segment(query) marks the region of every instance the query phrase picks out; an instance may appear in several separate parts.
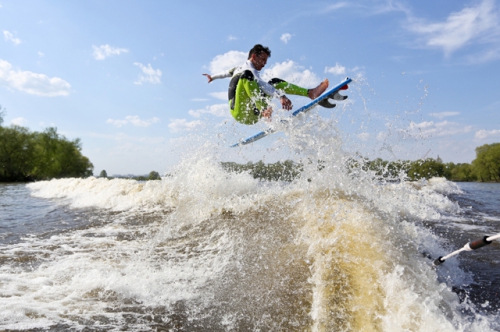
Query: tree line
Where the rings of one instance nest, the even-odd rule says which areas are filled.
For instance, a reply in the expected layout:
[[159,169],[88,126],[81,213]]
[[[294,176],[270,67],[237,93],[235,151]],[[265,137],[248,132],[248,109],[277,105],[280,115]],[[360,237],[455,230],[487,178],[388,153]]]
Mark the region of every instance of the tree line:
[[397,161],[389,162],[378,159],[366,162],[363,168],[373,170],[378,176],[389,177],[394,177],[404,172],[409,180],[417,180],[423,178],[428,179],[432,177],[445,177],[447,180],[459,182],[500,182],[500,143],[494,143],[480,146],[475,149],[476,153],[476,158],[470,163],[443,163],[439,157],[436,159],[428,158],[424,160],[408,161]]
[[92,176],[93,172],[93,166],[89,159],[81,154],[81,143],[80,139],[70,140],[58,133],[56,128],[50,127],[41,132],[33,132],[23,126],[12,125],[8,127],[3,127],[3,113],[0,106],[0,182],[30,181],[69,177],[85,177]]
[[[403,179],[413,181],[425,178],[443,177],[451,181],[462,182],[478,181],[483,182],[500,182],[500,142],[491,144],[486,144],[476,148],[476,157],[471,164],[465,163],[444,163],[439,157],[435,159],[429,158],[422,160],[411,161],[407,160],[386,161],[379,158],[372,160],[365,158],[354,158],[347,161],[346,167],[350,172],[359,171],[370,172],[375,178],[390,180],[399,180]],[[228,172],[248,172],[255,178],[271,181],[291,181],[301,174],[304,164],[288,161],[268,164],[262,162],[241,164],[230,162],[222,162],[222,167]],[[318,171],[326,167],[325,162],[318,161]]]
[[255,178],[270,181],[291,181],[297,177],[302,172],[303,168],[302,164],[294,162],[290,160],[285,160],[287,161],[267,164],[261,161],[255,163],[249,162],[245,164],[240,164],[233,162],[222,162],[221,165],[223,169],[229,172],[248,172]]
[[114,179],[115,178],[130,179],[138,181],[146,181],[157,180],[161,180],[161,178],[160,174],[156,171],[151,171],[148,175],[130,176],[115,176],[109,177],[106,171],[107,170],[102,170],[99,175],[100,178]]

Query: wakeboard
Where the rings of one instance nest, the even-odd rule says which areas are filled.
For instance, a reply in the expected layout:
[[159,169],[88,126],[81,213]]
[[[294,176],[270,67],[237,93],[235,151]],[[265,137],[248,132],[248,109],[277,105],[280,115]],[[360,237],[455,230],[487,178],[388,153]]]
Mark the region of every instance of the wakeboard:
[[[347,90],[349,82],[352,82],[352,79],[347,77],[346,79],[334,87],[330,89],[325,92],[320,96],[293,112],[290,118],[296,117],[300,114],[306,113],[311,110],[315,107],[319,105],[328,108],[332,108],[336,106],[334,101],[339,100],[339,101],[344,100],[348,98],[347,96],[340,95],[339,90]],[[254,142],[263,138],[277,131],[273,126],[267,129],[249,137],[241,140],[237,143],[230,146],[235,147],[245,145]],[[291,119],[285,119],[281,122],[289,122]]]

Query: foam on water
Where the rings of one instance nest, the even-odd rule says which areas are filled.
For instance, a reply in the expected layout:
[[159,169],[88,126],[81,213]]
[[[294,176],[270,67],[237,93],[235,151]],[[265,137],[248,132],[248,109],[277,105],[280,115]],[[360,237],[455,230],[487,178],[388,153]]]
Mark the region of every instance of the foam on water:
[[[105,226],[51,238],[45,243],[36,243],[38,247],[60,246],[49,254],[55,261],[43,263],[36,271],[24,272],[9,283],[24,290],[12,298],[17,298],[16,303],[11,303],[4,317],[13,317],[15,312],[25,315],[27,310],[52,322],[60,319],[56,313],[63,309],[66,316],[79,315],[88,319],[107,311],[110,298],[118,302],[128,301],[151,307],[174,305],[179,302],[203,297],[203,288],[223,276],[226,268],[246,259],[246,253],[237,251],[236,246],[251,246],[251,240],[232,237],[222,228],[196,236],[196,227],[216,227],[202,224],[214,222],[213,216],[264,214],[269,205],[274,205],[275,223],[283,222],[295,228],[292,244],[303,247],[310,274],[299,277],[309,280],[311,329],[316,331],[405,330],[436,331],[455,331],[460,324],[468,324],[457,319],[461,306],[456,295],[437,281],[437,276],[426,260],[418,254],[422,242],[440,242],[430,234],[404,219],[438,218],[439,212],[457,208],[437,193],[427,194],[405,184],[382,186],[378,185],[362,186],[351,180],[347,190],[342,182],[329,179],[328,185],[316,178],[309,182],[300,180],[287,186],[279,184],[263,186],[246,174],[224,174],[217,165],[201,160],[184,171],[162,181],[142,184],[133,181],[92,179],[82,180],[60,180],[31,186],[38,196],[71,198],[73,206],[96,206],[136,213],[172,210],[160,223],[156,234],[119,243],[115,240],[119,233],[131,233],[129,226],[119,220]],[[43,302],[26,309],[25,295],[32,303]],[[269,232],[280,231],[280,227],[270,224]],[[448,264],[448,268],[455,277],[456,265]],[[337,172],[330,177],[349,180]],[[196,246],[185,252],[196,239]],[[149,225],[145,233],[154,232]],[[106,297],[106,302],[95,301]]]
[[130,180],[89,178],[55,180],[27,185],[35,196],[53,200],[77,209],[91,208],[89,225],[46,238],[33,236],[20,243],[0,248],[0,318],[4,328],[25,329],[36,327],[67,328],[146,329],[160,326],[174,330],[300,330],[323,331],[490,331],[499,326],[496,318],[483,315],[467,302],[461,302],[451,287],[471,283],[471,276],[460,269],[456,259],[451,259],[437,271],[425,254],[444,255],[449,250],[440,238],[422,225],[423,220],[434,220],[461,212],[459,206],[443,194],[459,192],[459,188],[443,179],[432,179],[426,182],[410,183],[404,181],[382,182],[372,172],[351,166],[357,158],[346,151],[334,120],[326,120],[311,114],[300,127],[287,128],[287,144],[305,165],[301,175],[291,183],[262,183],[246,173],[226,173],[220,166],[220,148],[208,145],[194,152],[180,163],[168,178],[142,183]]

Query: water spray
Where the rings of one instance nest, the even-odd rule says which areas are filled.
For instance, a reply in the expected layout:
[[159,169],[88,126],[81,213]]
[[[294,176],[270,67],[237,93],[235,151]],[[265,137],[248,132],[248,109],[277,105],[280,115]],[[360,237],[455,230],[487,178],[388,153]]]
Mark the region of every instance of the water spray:
[[499,239],[500,237],[500,232],[499,234],[488,237],[489,236],[484,236],[483,238],[467,243],[464,247],[449,254],[445,256],[441,256],[434,261],[433,263],[435,266],[439,265],[443,263],[449,258],[458,254],[463,251],[470,251],[483,247],[492,243],[494,239]]

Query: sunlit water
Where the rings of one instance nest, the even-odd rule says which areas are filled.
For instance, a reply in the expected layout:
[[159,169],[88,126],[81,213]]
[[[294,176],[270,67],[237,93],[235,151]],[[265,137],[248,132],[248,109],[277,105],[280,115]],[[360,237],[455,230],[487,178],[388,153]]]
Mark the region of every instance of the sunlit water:
[[227,173],[220,166],[220,154],[213,145],[191,150],[169,176],[160,181],[138,182],[131,180],[89,178],[56,180],[29,184],[0,184],[0,326],[3,330],[56,331],[444,331],[500,331],[499,293],[500,279],[500,245],[496,242],[486,247],[451,258],[437,268],[431,264],[434,259],[460,248],[471,240],[500,232],[500,186],[496,184],[457,184],[441,179],[412,183],[404,181],[404,174],[390,182],[384,182],[372,173],[356,168],[352,162],[356,156],[344,151],[342,142],[331,123],[310,116],[311,121],[289,135],[287,143],[305,165],[301,176],[292,182],[262,182],[245,173]]

